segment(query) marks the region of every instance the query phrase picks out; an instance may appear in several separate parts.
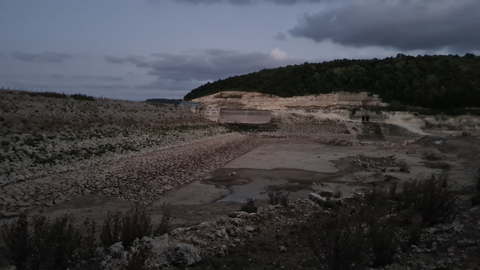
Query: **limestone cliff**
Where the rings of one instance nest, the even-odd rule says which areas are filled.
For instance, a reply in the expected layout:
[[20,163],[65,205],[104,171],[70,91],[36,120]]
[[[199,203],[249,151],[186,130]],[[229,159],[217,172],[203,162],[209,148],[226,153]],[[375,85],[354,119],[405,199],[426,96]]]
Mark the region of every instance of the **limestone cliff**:
[[236,108],[246,109],[267,110],[281,110],[291,108],[339,108],[370,107],[385,107],[389,104],[383,102],[376,96],[369,96],[366,92],[354,93],[341,92],[318,95],[300,96],[284,98],[275,96],[252,92],[229,91],[215,94],[195,99],[192,101],[200,103],[203,107],[213,107]]

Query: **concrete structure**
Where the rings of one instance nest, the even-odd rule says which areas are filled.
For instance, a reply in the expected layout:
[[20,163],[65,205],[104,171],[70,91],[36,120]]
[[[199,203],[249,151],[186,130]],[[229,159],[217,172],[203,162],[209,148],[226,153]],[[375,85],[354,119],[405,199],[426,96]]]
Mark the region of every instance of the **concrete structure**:
[[256,124],[262,124],[270,122],[272,115],[271,111],[258,110],[244,109],[236,109],[213,107],[194,107],[192,111],[212,121],[223,123],[233,123]]
[[219,122],[224,123],[234,123],[257,124],[262,124],[267,123],[271,121],[272,115],[271,111],[257,110],[239,109],[235,109],[221,108],[219,116]]

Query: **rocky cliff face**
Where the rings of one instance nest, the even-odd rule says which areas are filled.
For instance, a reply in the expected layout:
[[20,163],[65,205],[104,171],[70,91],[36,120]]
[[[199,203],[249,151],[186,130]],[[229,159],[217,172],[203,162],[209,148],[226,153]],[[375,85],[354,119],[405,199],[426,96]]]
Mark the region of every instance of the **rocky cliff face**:
[[368,96],[367,92],[355,93],[339,92],[335,93],[318,95],[302,96],[284,98],[276,96],[272,96],[259,93],[234,91],[217,93],[213,95],[203,97],[193,100],[206,107],[221,107],[266,110],[281,110],[291,108],[336,108],[345,107],[349,108],[360,107],[385,107],[389,104],[383,103],[377,96]]

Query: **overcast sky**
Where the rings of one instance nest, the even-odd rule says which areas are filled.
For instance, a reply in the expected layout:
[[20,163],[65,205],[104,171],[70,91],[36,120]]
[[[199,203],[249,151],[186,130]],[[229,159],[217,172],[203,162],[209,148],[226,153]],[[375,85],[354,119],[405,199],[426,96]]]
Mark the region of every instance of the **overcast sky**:
[[382,58],[402,53],[411,55],[426,54],[464,54],[468,52],[480,55],[480,0],[239,0],[0,0],[0,86],[14,88],[84,94],[134,100],[144,100],[148,98],[181,98],[191,90],[207,82],[270,68],[306,62],[318,62],[346,58],[363,59]]

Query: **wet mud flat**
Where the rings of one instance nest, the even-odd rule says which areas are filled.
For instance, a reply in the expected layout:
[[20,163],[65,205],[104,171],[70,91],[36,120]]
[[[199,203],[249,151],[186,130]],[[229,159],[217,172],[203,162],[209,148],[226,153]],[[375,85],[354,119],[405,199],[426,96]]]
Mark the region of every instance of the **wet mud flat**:
[[[307,198],[309,193],[324,190],[333,190],[339,186],[344,197],[373,188],[372,183],[379,183],[383,186],[387,186],[391,183],[425,178],[432,174],[448,173],[450,187],[464,186],[472,181],[472,164],[479,161],[478,152],[468,144],[446,141],[439,144],[419,141],[401,142],[374,142],[351,146],[332,146],[299,139],[271,139],[266,143],[232,160],[220,168],[211,172],[203,178],[178,187],[164,194],[161,199],[147,205],[147,209],[152,211],[152,223],[157,224],[162,216],[161,207],[164,203],[171,203],[174,220],[173,228],[190,226],[208,221],[224,218],[234,211],[238,211],[246,198],[253,198],[258,207],[268,207],[267,195],[262,193],[262,188],[267,186],[279,190],[291,191],[289,199]],[[70,201],[54,205],[34,212],[28,215],[42,214],[54,218],[67,214],[72,214],[80,222],[88,218],[97,222],[99,232],[102,223],[109,211],[113,212],[118,211],[126,212],[134,203],[98,194],[94,195],[90,194]],[[408,172],[400,172],[401,166],[407,166]],[[394,177],[387,180],[386,175]],[[449,143],[456,147],[447,145]]]
[[426,158],[427,154],[439,150],[425,145],[396,143],[387,145],[375,143],[364,145],[345,147],[324,145],[303,140],[287,140],[279,139],[263,145],[229,162],[223,167],[212,172],[204,179],[181,187],[166,195],[165,200],[174,204],[192,205],[196,204],[218,202],[232,202],[243,203],[248,198],[261,201],[268,198],[264,191],[266,187],[275,190],[283,190],[290,193],[289,199],[307,198],[309,193],[324,190],[340,189],[343,196],[348,196],[371,189],[374,184],[385,188],[393,182],[402,182],[412,180],[421,180],[435,175],[452,176],[451,185],[458,184],[464,179],[471,179],[471,176],[464,173],[464,169],[454,154],[448,153],[442,153],[441,160],[431,161]]

